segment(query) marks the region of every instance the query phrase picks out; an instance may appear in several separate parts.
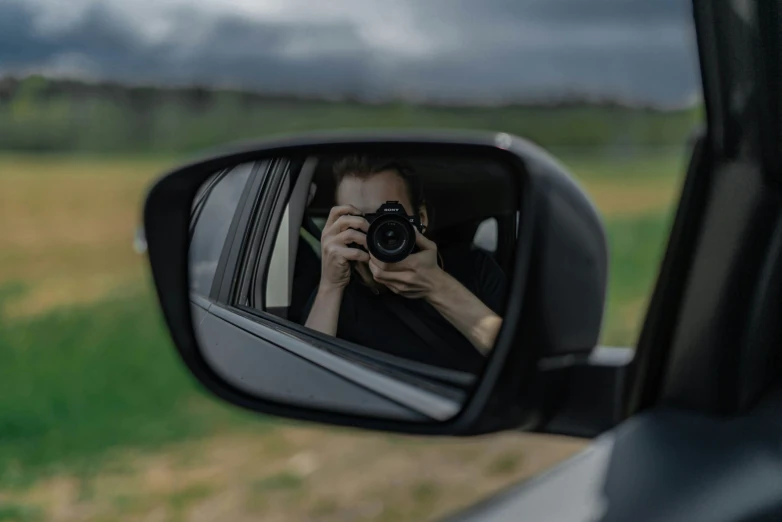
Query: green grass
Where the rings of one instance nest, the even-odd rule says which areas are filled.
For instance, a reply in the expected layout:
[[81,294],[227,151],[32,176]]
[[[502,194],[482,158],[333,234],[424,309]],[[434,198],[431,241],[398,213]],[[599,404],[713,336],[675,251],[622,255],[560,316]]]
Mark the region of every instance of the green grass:
[[173,349],[151,292],[145,292],[134,297],[87,306],[58,310],[35,317],[10,321],[0,319],[0,367],[2,374],[0,389],[0,484],[24,483],[33,474],[62,467],[90,467],[93,456],[100,456],[114,448],[127,446],[148,447],[209,433],[214,427],[249,417],[218,403],[197,388]]
[[412,487],[412,495],[417,504],[431,504],[437,499],[439,492],[439,488],[436,483],[426,480],[428,481],[423,481],[416,484]]
[[281,472],[276,474],[258,479],[252,483],[251,488],[254,493],[259,494],[274,490],[296,490],[300,488],[304,485],[304,478],[289,472]]
[[658,274],[658,269],[664,253],[673,215],[668,212],[656,212],[651,214],[607,222],[606,226],[609,245],[609,280],[607,304],[602,335],[602,344],[618,346],[634,346],[645,311],[646,302],[650,296]]
[[168,503],[172,510],[179,513],[188,508],[193,504],[209,496],[212,492],[212,487],[207,484],[195,484],[189,486],[170,495],[168,499]]
[[0,501],[0,522],[36,522],[43,519],[43,515],[42,510],[37,507],[17,504],[4,504]]
[[644,149],[640,150],[631,148],[623,151],[578,151],[570,149],[550,149],[571,171],[580,180],[602,182],[606,181],[615,182],[618,186],[643,181],[665,182],[677,187],[686,169],[687,148],[679,146],[654,149]]
[[522,465],[523,459],[523,455],[519,453],[515,453],[511,454],[507,454],[499,456],[488,465],[487,472],[491,475],[506,475],[512,473]]

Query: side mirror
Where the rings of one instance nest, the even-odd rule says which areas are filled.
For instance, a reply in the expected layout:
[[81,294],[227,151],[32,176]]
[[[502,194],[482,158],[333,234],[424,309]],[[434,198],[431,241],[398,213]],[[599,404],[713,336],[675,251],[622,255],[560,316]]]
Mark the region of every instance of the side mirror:
[[364,133],[318,134],[240,147],[182,167],[162,177],[149,192],[143,214],[148,254],[162,309],[178,351],[194,376],[215,395],[241,407],[283,417],[397,432],[428,434],[479,434],[522,426],[533,429],[549,416],[555,399],[545,370],[586,361],[598,342],[606,295],[607,249],[603,225],[593,205],[562,165],[544,151],[525,140],[502,133]]

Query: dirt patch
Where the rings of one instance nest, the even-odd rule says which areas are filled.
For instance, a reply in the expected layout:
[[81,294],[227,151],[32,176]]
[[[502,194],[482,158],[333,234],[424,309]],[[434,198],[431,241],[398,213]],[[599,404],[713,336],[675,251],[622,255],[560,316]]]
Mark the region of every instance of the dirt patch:
[[155,165],[100,161],[81,161],[64,159],[61,163],[41,162],[16,158],[0,158],[0,236],[3,246],[13,248],[76,246],[111,243],[121,236],[126,237],[138,222],[146,188],[160,172]]
[[98,301],[142,279],[146,269],[145,260],[133,251],[132,242],[135,229],[140,224],[143,196],[148,186],[163,169],[163,162],[150,162],[59,158],[34,159],[30,157],[0,156],[0,285],[11,282],[22,282],[26,289],[19,298],[5,304],[6,313],[15,316],[35,314],[60,306]]
[[288,426],[262,433],[225,435],[204,441],[187,443],[156,455],[123,454],[114,457],[113,464],[87,479],[63,476],[40,482],[24,493],[4,496],[9,500],[35,506],[46,514],[45,519],[60,522],[83,520],[170,520],[193,521],[229,520],[300,521],[388,521],[433,519],[464,508],[508,485],[541,472],[578,451],[585,443],[579,440],[514,433],[473,439],[416,439],[363,432]]
[[146,283],[140,266],[137,274],[133,275],[121,273],[117,274],[107,273],[99,273],[82,277],[46,277],[38,279],[28,290],[21,292],[21,296],[11,299],[6,303],[0,303],[3,316],[9,319],[35,316],[57,308],[76,305],[85,305],[97,302],[102,302],[129,295],[137,291],[139,287]]

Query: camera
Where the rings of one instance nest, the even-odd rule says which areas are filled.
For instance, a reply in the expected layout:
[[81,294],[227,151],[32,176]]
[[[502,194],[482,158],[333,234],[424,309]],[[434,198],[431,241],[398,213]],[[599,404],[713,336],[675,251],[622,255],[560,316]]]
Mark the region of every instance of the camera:
[[[380,261],[387,263],[393,263],[400,262],[417,250],[415,229],[423,233],[423,227],[418,216],[408,216],[400,203],[396,201],[387,201],[378,208],[376,212],[363,216],[369,223],[367,234],[367,246],[371,254]],[[347,245],[355,248],[364,249],[359,245],[354,243]]]

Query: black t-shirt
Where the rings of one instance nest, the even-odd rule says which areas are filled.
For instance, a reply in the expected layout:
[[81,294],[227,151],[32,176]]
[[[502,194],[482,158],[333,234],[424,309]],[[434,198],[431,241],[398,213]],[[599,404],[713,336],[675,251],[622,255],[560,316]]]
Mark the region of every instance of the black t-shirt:
[[[355,343],[386,353],[407,359],[442,367],[475,373],[481,370],[485,358],[473,345],[432,306],[423,299],[408,299],[389,292],[376,294],[362,283],[358,275],[354,273],[344,293],[338,321],[337,337]],[[443,269],[463,285],[489,308],[499,315],[503,316],[506,296],[506,278],[498,264],[484,251],[465,245],[457,245],[442,250]],[[388,307],[389,300],[394,300],[398,306],[403,306],[425,323],[429,330],[441,340],[439,348],[433,348]],[[317,288],[312,294],[302,316],[302,323],[306,322],[317,292]]]

